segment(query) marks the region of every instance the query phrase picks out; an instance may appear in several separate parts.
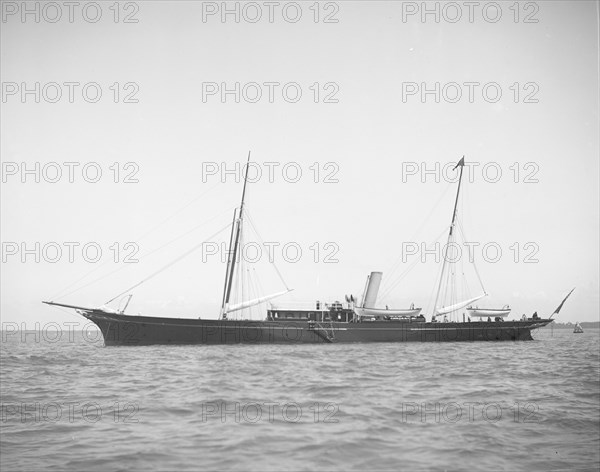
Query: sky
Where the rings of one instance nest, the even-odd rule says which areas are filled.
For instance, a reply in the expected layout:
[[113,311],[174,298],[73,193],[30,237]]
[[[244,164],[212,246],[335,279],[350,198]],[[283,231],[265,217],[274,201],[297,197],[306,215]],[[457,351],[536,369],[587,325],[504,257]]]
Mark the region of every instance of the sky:
[[[471,13],[463,3],[426,2],[430,13],[422,16],[422,3],[382,1],[282,2],[270,13],[268,3],[225,2],[230,13],[222,15],[222,2],[157,1],[81,3],[72,13],[64,2],[24,2],[29,13],[22,14],[23,3],[1,1],[1,226],[2,254],[0,315],[3,323],[65,323],[79,319],[70,312],[40,304],[44,300],[97,307],[151,275],[204,241],[199,249],[136,288],[128,312],[160,316],[217,318],[221,301],[225,267],[221,254],[208,253],[230,238],[227,228],[241,194],[240,170],[248,155],[262,174],[247,185],[247,209],[261,239],[274,247],[274,259],[285,285],[264,257],[254,266],[265,294],[293,288],[280,302],[342,300],[346,294],[361,295],[368,272],[384,271],[381,304],[402,308],[414,303],[430,314],[440,264],[425,254],[408,252],[446,237],[457,187],[453,165],[464,155],[469,168],[461,189],[459,217],[474,251],[476,266],[489,295],[479,306],[497,307],[509,304],[517,318],[523,313],[549,315],[571,289],[577,288],[559,316],[558,321],[594,321],[599,319],[599,239],[598,3],[583,1],[499,2],[499,9],[486,2]],[[472,270],[463,270],[471,292],[478,294]],[[302,250],[300,257],[283,252],[283,247]]]

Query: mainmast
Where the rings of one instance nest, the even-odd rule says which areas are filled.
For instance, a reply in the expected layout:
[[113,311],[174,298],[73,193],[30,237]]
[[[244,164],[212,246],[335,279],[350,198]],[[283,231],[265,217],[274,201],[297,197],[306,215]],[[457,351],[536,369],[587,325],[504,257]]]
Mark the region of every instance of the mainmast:
[[444,250],[444,256],[440,279],[437,291],[434,305],[433,310],[433,316],[437,315],[436,314],[437,306],[440,293],[443,281],[445,269],[446,268],[447,256],[448,247],[451,241],[456,220],[458,202],[464,167],[464,155],[452,170],[454,170],[458,167],[460,167],[460,173],[459,180],[455,202],[448,238],[446,246]]
[[[226,319],[227,315],[226,310],[229,303],[233,281],[234,272],[237,255],[240,236],[243,220],[243,213],[250,157],[250,152],[249,150],[245,173],[243,189],[240,207],[234,210],[234,214],[228,254],[228,258],[225,279],[220,319]],[[232,241],[233,243],[233,250],[232,247]]]

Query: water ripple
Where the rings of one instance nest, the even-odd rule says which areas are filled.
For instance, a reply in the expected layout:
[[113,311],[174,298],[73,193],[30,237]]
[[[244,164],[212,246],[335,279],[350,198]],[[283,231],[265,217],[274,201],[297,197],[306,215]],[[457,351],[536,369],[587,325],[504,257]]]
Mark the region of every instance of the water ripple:
[[491,343],[322,345],[314,346],[176,346],[104,348],[78,337],[48,344],[32,338],[3,341],[0,351],[0,392],[2,399],[1,470],[180,470],[432,470],[597,470],[600,466],[600,332],[591,330],[576,336],[569,332],[544,330],[535,342]]

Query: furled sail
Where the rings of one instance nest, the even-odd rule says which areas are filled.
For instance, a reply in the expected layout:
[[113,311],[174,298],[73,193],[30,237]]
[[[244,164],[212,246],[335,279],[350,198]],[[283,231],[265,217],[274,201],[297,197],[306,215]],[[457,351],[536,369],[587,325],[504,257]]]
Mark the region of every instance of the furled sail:
[[362,306],[365,308],[374,308],[377,298],[382,278],[382,272],[371,272],[367,279],[367,284],[365,289],[365,293],[363,297],[363,301]]
[[478,300],[486,296],[488,294],[484,294],[474,298],[460,302],[456,304],[445,307],[442,307],[436,310],[436,315],[442,315],[451,313],[465,307]]
[[269,300],[283,295],[288,293],[293,290],[288,288],[288,290],[280,292],[254,299],[250,300],[237,304],[227,305],[226,308],[225,313],[236,311],[254,306],[265,302]]

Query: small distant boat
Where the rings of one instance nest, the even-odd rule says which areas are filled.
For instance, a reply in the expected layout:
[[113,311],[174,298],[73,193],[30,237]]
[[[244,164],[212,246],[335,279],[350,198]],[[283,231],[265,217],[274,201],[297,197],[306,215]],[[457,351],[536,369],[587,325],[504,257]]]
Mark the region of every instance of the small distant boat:
[[573,332],[574,333],[582,333],[584,332],[580,324],[577,322],[575,325]]
[[510,305],[506,305],[502,308],[497,309],[491,308],[482,308],[474,307],[470,306],[466,309],[470,317],[491,317],[495,318],[498,317],[502,318],[506,317],[510,314],[511,310]]

